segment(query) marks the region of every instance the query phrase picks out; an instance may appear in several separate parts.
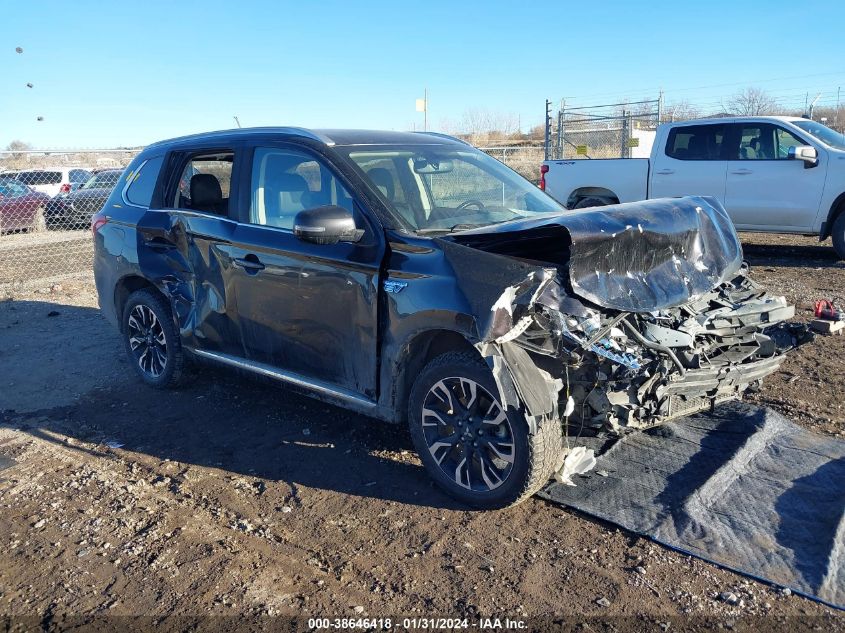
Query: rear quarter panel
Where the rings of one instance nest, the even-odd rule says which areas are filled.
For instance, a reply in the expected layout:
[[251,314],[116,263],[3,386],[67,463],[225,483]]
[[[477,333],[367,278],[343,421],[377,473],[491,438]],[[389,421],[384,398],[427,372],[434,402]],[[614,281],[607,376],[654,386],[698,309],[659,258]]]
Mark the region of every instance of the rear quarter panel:
[[94,246],[94,256],[93,269],[100,307],[103,314],[115,327],[119,327],[120,316],[117,312],[115,302],[117,285],[124,278],[130,276],[143,276],[139,264],[138,234],[136,227],[143,216],[150,211],[145,208],[130,205],[125,202],[122,194],[124,187],[136,168],[149,157],[142,153],[131,162],[105,202],[101,210],[108,220],[93,236]]
[[649,159],[580,159],[574,160],[544,161],[550,167],[546,177],[546,192],[561,203],[566,204],[573,192],[583,188],[601,188],[609,190],[622,202],[628,202],[646,199],[649,168]]

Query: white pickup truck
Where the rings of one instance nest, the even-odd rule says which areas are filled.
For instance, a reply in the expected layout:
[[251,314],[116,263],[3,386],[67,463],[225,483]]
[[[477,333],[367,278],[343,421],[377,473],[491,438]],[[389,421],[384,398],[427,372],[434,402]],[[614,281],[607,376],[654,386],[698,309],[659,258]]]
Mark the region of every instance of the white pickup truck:
[[821,240],[831,237],[838,255],[845,260],[845,136],[817,122],[795,117],[760,116],[704,119],[662,125],[658,128],[650,159],[545,160],[540,183],[548,193],[571,209],[656,198],[695,195],[713,196],[723,204],[738,230],[818,235]]

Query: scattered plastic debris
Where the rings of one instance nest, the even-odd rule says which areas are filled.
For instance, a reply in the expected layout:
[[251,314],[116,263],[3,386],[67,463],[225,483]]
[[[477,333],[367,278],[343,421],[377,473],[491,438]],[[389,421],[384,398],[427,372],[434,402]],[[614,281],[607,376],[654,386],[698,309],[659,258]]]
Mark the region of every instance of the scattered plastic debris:
[[593,449],[588,449],[583,446],[577,446],[569,451],[560,470],[554,476],[556,481],[571,486],[576,485],[571,478],[576,475],[581,475],[588,472],[594,468],[597,463]]
[[845,313],[836,307],[832,301],[825,299],[815,301],[814,306],[814,313],[816,318],[833,321],[845,320]]

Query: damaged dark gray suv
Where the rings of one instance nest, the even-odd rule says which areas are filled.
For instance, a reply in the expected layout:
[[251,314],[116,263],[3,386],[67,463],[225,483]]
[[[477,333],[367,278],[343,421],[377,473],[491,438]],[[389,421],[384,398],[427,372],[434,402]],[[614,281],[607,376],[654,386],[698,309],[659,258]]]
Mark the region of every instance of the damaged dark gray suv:
[[738,238],[724,210],[713,199],[683,198],[569,211],[502,164],[457,139],[436,134],[263,128],[200,134],[150,145],[135,159],[93,223],[96,283],[103,312],[121,331],[130,362],[143,381],[158,388],[177,383],[186,358],[214,362],[275,379],[324,400],[392,422],[407,423],[417,450],[431,477],[450,494],[476,507],[501,507],[521,501],[547,482],[564,461],[564,434],[646,428],[738,396],[779,367],[783,352],[798,343],[803,331],[785,322],[794,312],[782,297],[770,297],[747,278]]

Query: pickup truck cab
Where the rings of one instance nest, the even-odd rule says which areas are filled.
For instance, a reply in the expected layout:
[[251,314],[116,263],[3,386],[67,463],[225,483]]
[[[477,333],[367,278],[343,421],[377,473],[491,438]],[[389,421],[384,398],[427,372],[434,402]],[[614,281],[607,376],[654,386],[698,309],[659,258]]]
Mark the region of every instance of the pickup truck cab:
[[721,202],[738,230],[819,235],[820,240],[831,237],[838,256],[845,257],[845,136],[817,122],[801,118],[777,116],[702,119],[661,125],[658,129],[650,159],[560,160],[546,161],[545,186],[546,192],[572,209],[648,199],[692,195],[712,196]]

